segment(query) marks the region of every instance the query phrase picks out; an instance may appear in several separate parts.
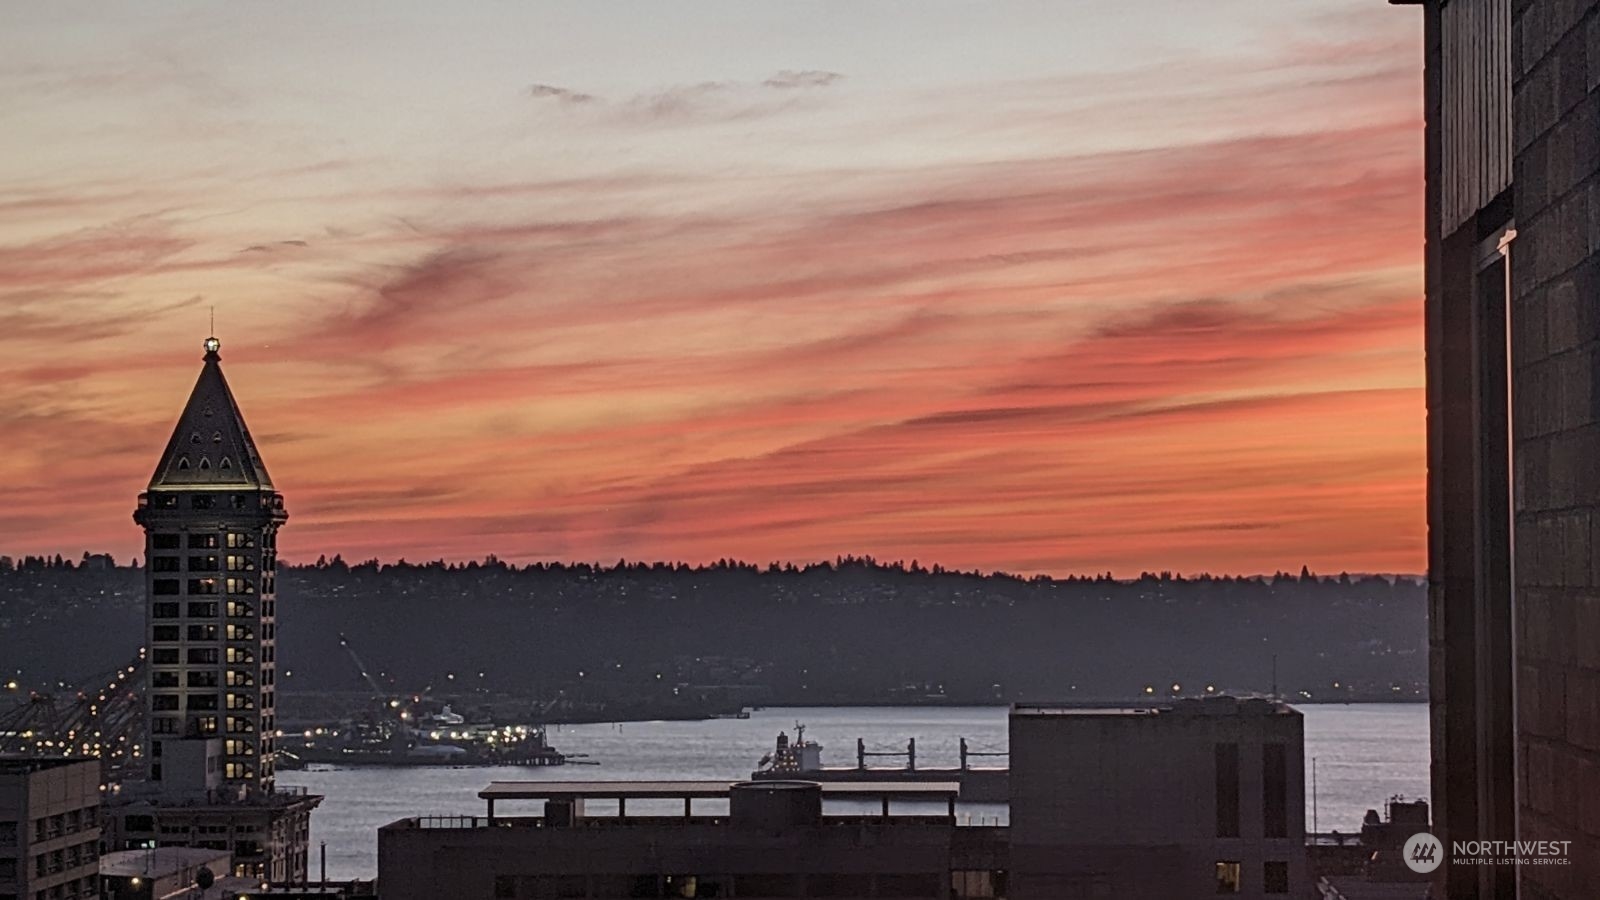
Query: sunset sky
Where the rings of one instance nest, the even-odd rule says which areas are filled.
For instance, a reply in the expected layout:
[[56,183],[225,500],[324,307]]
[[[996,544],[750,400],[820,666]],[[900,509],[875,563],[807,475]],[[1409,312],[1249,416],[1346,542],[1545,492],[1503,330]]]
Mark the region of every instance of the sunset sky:
[[132,513],[197,374],[213,305],[225,369],[291,516],[279,543],[286,557],[556,560],[817,560],[845,553],[1029,573],[1117,572],[1421,571],[1425,568],[1420,15],[1379,2],[941,2],[650,2],[27,5],[7,9],[0,55],[0,554],[141,552]]

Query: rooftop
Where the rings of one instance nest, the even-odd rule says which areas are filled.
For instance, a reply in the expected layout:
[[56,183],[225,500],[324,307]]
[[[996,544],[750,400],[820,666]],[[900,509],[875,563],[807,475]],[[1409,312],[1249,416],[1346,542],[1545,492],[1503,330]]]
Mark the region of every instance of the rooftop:
[[241,488],[271,491],[273,486],[234,397],[221,371],[218,341],[207,339],[203,367],[149,485],[150,490],[182,488]]
[[0,758],[0,775],[9,774],[29,774],[50,769],[67,766],[88,764],[98,766],[99,760],[79,758],[54,758],[6,756]]
[[[477,795],[484,800],[543,799],[692,799],[728,798],[735,785],[748,784],[770,788],[787,782],[705,781],[682,780],[678,781],[498,781],[490,784]],[[960,783],[954,781],[926,782],[862,781],[821,783],[820,788],[824,799],[898,799],[949,800],[959,795]]]
[[1213,695],[1203,697],[1181,698],[1138,706],[1123,704],[1018,703],[1013,705],[1011,715],[1019,717],[1050,716],[1123,716],[1187,715],[1208,716],[1300,715],[1298,711],[1281,700],[1262,697],[1236,697],[1225,695]]
[[228,851],[202,848],[178,847],[158,847],[160,848],[116,851],[102,855],[99,862],[101,875],[116,877],[138,877],[157,878],[179,873],[184,870],[215,863],[221,864],[213,870],[217,876],[226,875],[232,861]]

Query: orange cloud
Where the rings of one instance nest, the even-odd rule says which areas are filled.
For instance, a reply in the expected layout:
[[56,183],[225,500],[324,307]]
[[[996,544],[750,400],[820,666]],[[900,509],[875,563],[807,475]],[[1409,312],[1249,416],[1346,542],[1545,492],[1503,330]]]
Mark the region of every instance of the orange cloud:
[[[9,395],[0,413],[0,553],[138,548],[128,514],[193,376],[205,305],[220,301],[225,366],[293,516],[281,543],[289,557],[346,556],[808,560],[848,553],[1035,572],[1174,570],[1421,570],[1425,561],[1420,293],[1420,135],[1413,77],[1389,61],[1393,40],[1296,45],[1297,59],[1202,66],[1180,99],[1163,101],[1168,71],[1003,84],[889,104],[848,120],[859,78],[796,68],[762,83],[692,85],[619,102],[637,115],[594,114],[605,98],[543,84],[530,91],[581,140],[680,140],[697,130],[747,126],[771,156],[758,165],[641,162],[609,172],[516,168],[386,181],[348,160],[282,159],[229,187],[207,172],[172,184],[173,210],[136,212],[151,194],[119,183],[42,184],[0,202],[33,218],[0,234],[0,374]],[[1005,139],[968,152],[961,143],[992,131]],[[897,147],[929,148],[902,162]]]

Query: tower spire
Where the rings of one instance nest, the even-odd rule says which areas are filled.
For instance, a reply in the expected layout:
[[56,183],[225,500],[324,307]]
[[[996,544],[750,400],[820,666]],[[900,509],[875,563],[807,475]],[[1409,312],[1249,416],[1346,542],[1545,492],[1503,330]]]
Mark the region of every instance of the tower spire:
[[220,366],[220,341],[213,336],[205,340],[204,365],[149,485],[150,490],[189,489],[197,487],[272,489],[272,483]]

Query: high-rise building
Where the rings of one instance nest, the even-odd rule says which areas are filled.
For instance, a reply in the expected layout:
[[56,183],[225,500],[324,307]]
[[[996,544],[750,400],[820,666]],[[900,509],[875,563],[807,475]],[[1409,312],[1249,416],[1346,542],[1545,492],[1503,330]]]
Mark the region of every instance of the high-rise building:
[[1600,490],[1600,156],[1600,0],[1390,0],[1424,8],[1426,198],[1425,203],[1431,694],[1434,832],[1447,846],[1476,841],[1571,841],[1566,865],[1489,865],[1446,862],[1439,872],[1444,896],[1456,900],[1521,896],[1541,900],[1593,897],[1600,880],[1600,825],[1592,800],[1600,791]]
[[205,340],[204,366],[133,518],[146,532],[146,636],[148,648],[146,694],[151,780],[163,779],[162,743],[167,739],[217,737],[222,741],[221,783],[271,792],[274,783],[275,607],[276,534],[286,517],[282,496],[276,491],[221,370],[217,339]]

